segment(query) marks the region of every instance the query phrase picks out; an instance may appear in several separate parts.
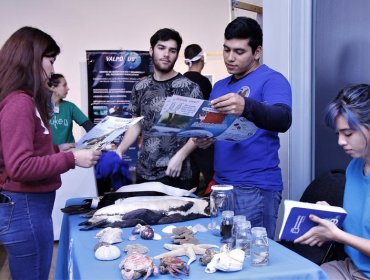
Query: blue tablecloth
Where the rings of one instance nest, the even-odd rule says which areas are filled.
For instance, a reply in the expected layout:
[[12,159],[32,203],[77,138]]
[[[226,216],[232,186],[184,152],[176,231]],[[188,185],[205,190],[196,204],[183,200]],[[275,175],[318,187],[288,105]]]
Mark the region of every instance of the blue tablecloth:
[[[86,219],[76,215],[67,215],[65,214],[63,218],[59,247],[55,279],[59,280],[72,279],[81,279],[85,280],[102,279],[106,280],[115,279],[122,279],[119,267],[119,263],[125,255],[123,248],[128,244],[140,243],[146,246],[150,249],[148,256],[154,256],[168,251],[162,247],[164,243],[171,243],[171,238],[163,238],[159,241],[149,240],[144,240],[139,237],[136,241],[129,241],[128,238],[131,234],[132,228],[124,228],[124,242],[116,244],[122,251],[122,255],[119,259],[111,261],[100,261],[95,258],[94,253],[94,247],[97,242],[95,235],[100,229],[96,229],[89,231],[80,231],[78,224]],[[270,248],[269,265],[262,267],[254,267],[250,266],[248,257],[245,261],[243,270],[236,272],[218,272],[211,274],[204,272],[205,267],[199,264],[199,254],[196,260],[190,266],[190,275],[181,279],[242,279],[267,279],[276,280],[281,279],[285,280],[312,279],[328,279],[320,267],[275,242],[270,239]],[[202,243],[207,243],[221,245],[218,238],[208,232],[196,234],[196,238]],[[208,224],[208,219],[199,219],[176,224],[176,226],[184,226],[193,225],[200,223],[205,225]],[[174,278],[168,274],[164,275],[159,274],[156,276],[152,276],[148,279],[169,279],[173,280]],[[79,198],[68,199],[66,205],[80,204],[83,199]],[[161,230],[168,225],[157,225],[152,227],[159,234],[164,235]],[[187,263],[188,257],[182,257],[183,260]],[[155,260],[155,264],[159,265],[159,260]]]

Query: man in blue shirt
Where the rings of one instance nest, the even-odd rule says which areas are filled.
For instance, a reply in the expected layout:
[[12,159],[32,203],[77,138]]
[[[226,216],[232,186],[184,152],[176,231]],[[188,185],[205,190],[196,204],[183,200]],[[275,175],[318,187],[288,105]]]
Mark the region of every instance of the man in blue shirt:
[[[250,220],[253,227],[258,226],[266,227],[269,239],[274,237],[278,212],[283,186],[278,153],[280,145],[278,133],[287,131],[291,124],[291,88],[286,78],[281,74],[260,63],[262,52],[262,31],[260,26],[255,20],[245,17],[238,17],[226,26],[223,50],[224,62],[227,70],[231,75],[215,84],[210,97],[213,107],[226,114],[232,114],[244,117],[251,121],[259,128],[253,136],[246,140],[239,142],[215,141],[215,181],[219,184],[228,184],[234,186],[235,202],[235,214],[245,215]],[[215,140],[196,139],[195,141],[199,147],[204,148]]]

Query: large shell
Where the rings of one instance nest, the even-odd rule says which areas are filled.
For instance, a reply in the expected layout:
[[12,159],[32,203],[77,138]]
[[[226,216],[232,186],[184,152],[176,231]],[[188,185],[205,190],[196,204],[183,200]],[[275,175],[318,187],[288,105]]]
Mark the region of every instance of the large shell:
[[123,240],[122,235],[123,237],[123,232],[121,228],[117,228],[107,227],[97,233],[96,236],[99,240],[101,242],[105,242],[111,244],[122,242]]
[[213,273],[217,270],[226,271],[224,272],[242,270],[244,261],[245,253],[243,250],[239,249],[235,249],[228,252],[223,252],[215,255],[207,266],[205,270],[205,272],[209,273]]
[[100,246],[95,252],[95,257],[99,260],[112,260],[116,259],[120,257],[121,253],[120,249],[117,246],[113,245],[102,245],[104,246]]

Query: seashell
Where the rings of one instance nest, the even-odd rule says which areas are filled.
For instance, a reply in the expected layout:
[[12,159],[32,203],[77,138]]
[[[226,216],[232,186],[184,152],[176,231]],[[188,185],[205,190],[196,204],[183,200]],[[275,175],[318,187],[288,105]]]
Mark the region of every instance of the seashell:
[[95,257],[99,260],[112,260],[116,259],[120,257],[121,253],[120,249],[117,246],[113,245],[102,245],[104,246],[100,246],[95,252]]
[[192,229],[194,233],[199,232],[207,232],[208,230],[204,225],[200,224],[196,224],[196,225],[192,227]]
[[132,230],[132,234],[140,234],[140,233],[143,228],[144,227],[140,224],[137,224]]
[[161,240],[162,238],[162,236],[160,234],[156,233],[154,233],[153,240]]
[[130,235],[128,239],[128,240],[133,241],[135,241],[137,239],[136,235]]
[[230,251],[231,250],[230,247],[231,247],[230,244],[226,243],[227,244],[223,244],[220,249],[220,253],[226,252],[226,253]]
[[207,249],[206,249],[205,253],[200,257],[199,261],[201,265],[205,266],[209,263],[210,263],[212,259],[218,252],[215,251],[211,248]]
[[154,232],[153,228],[147,225],[146,226],[145,225],[141,231],[140,230],[140,235],[142,239],[148,240],[152,240],[154,236]]
[[123,240],[122,238],[123,232],[121,228],[117,228],[107,227],[100,231],[96,234],[96,237],[99,238],[100,242],[105,242],[111,244],[122,242]]
[[110,228],[111,230],[111,227],[107,227],[101,230],[96,233],[95,237],[100,239],[100,238],[104,233],[105,232],[109,230]]
[[177,227],[173,225],[169,225],[162,229],[162,233],[163,232],[167,234],[171,234],[173,233],[173,229]]
[[243,250],[239,249],[233,249],[235,250],[231,250],[228,255],[234,260],[235,260],[240,263],[243,263],[245,258],[245,252]]
[[149,250],[148,248],[140,244],[133,244],[131,245],[127,245],[124,247],[124,251],[128,253],[126,254],[135,253],[145,254],[150,251]]
[[99,247],[107,245],[112,245],[106,242],[99,242],[95,245],[94,250],[95,253],[96,251]]
[[239,249],[235,249],[228,252],[224,252],[214,255],[214,256],[211,261],[207,266],[205,270],[205,272],[209,273],[213,273],[217,270],[226,271],[224,272],[242,270],[244,262],[245,253],[243,250]]

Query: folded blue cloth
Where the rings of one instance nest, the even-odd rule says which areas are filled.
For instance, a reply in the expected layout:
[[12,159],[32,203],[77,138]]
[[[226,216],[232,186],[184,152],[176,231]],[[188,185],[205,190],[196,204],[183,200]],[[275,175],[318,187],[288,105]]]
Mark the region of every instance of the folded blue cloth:
[[103,152],[95,167],[95,174],[97,179],[111,178],[112,188],[115,190],[125,185],[131,184],[132,182],[131,173],[130,175],[128,163],[123,160],[118,156],[116,152],[112,151],[106,151],[108,152]]

